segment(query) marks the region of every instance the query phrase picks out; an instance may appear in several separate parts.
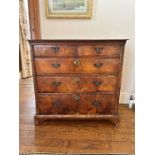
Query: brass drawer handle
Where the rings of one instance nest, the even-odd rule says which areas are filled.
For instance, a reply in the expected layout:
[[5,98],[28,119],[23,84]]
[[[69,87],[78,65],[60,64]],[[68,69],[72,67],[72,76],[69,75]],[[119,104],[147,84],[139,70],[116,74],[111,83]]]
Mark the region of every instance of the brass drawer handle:
[[62,105],[60,101],[57,100],[53,102],[53,106],[56,108],[60,108],[61,106]]
[[96,107],[100,106],[101,104],[101,102],[97,101],[93,101],[92,104]]
[[57,64],[53,64],[51,65],[55,68],[59,68],[60,66],[60,64],[56,63]]
[[80,96],[78,95],[73,95],[73,99],[77,101],[81,100],[80,99]]
[[75,82],[79,82],[80,80],[80,78],[79,77],[75,77],[74,80]]
[[72,63],[74,63],[74,65],[79,66],[80,64],[80,60],[76,60]]
[[55,53],[57,53],[59,51],[59,47],[51,47],[52,51]]
[[93,65],[97,68],[99,68],[104,64],[102,63],[96,63]]
[[103,83],[99,81],[95,81],[92,83],[96,86],[99,86]]
[[55,86],[60,86],[61,82],[53,82],[52,84]]
[[95,50],[97,54],[101,53],[101,52],[103,49],[103,47],[96,47]]

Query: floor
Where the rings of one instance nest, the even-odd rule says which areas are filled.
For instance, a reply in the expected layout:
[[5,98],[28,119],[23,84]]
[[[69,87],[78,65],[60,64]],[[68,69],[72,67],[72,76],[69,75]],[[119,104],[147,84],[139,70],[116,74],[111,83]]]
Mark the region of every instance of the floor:
[[129,110],[127,105],[120,105],[119,110],[121,120],[120,124],[118,128],[114,127],[110,122],[102,121],[54,121],[46,122],[39,126],[34,126],[34,121],[33,117],[35,113],[34,94],[32,78],[27,78],[29,79],[24,79],[20,80],[20,153],[33,152],[49,152],[60,153],[64,152],[71,153],[123,153],[134,154],[134,144],[135,146],[134,138],[135,140],[134,133],[134,123],[135,125],[134,116],[134,110]]

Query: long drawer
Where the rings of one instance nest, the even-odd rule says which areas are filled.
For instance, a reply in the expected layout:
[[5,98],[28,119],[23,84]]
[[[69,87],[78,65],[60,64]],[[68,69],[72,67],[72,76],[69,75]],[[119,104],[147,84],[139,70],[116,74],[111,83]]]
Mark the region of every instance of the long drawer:
[[118,56],[120,55],[121,47],[119,44],[105,44],[87,45],[82,45],[82,44],[77,46],[73,45],[68,45],[52,44],[49,44],[45,45],[35,45],[34,48],[34,55],[37,57],[72,57],[76,55],[77,56],[83,57],[87,56]]
[[115,109],[115,103],[116,103],[115,99],[115,95],[109,94],[111,95],[107,95],[98,93],[99,94],[52,94],[44,95],[46,94],[38,95],[38,101],[37,105],[39,110],[39,114],[45,114],[43,115],[50,114],[110,114],[114,113]]
[[41,74],[60,73],[105,73],[109,74],[114,73],[118,73],[119,69],[119,65],[120,61],[119,59],[104,59],[100,58],[96,59],[92,58],[86,59],[88,58],[76,58],[78,59],[70,58],[58,58],[60,59],[54,58],[35,58],[35,62],[36,72],[37,74]]
[[72,75],[50,76],[39,76],[37,77],[37,81],[38,91],[43,93],[62,92],[62,93],[67,92],[67,93],[76,92],[80,93],[87,92],[101,92],[99,91],[108,92],[112,92],[116,91],[117,76],[112,76],[94,75],[89,75],[91,76],[85,75],[80,75],[76,74],[78,75]]

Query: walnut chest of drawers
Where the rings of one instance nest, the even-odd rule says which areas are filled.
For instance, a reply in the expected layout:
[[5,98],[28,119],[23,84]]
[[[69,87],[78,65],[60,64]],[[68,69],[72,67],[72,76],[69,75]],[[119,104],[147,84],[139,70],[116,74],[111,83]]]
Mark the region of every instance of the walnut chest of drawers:
[[32,57],[33,75],[35,91],[36,107],[35,123],[38,124],[42,121],[50,119],[63,119],[72,120],[78,119],[82,120],[87,119],[96,119],[101,120],[105,119],[111,121],[117,126],[119,122],[118,108],[120,91],[123,60],[124,48],[126,40],[30,40],[31,49]]

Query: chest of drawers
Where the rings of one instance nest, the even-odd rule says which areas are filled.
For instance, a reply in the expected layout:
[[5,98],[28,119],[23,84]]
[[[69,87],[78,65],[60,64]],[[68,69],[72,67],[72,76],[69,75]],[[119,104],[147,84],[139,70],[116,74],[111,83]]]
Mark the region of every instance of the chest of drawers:
[[37,125],[42,121],[50,119],[52,120],[61,119],[74,120],[78,119],[82,120],[87,119],[96,119],[101,120],[105,119],[111,121],[117,126],[119,122],[118,108],[120,91],[123,60],[124,48],[126,40],[30,40],[29,42],[31,46],[33,74],[35,93],[36,107],[35,124]]

